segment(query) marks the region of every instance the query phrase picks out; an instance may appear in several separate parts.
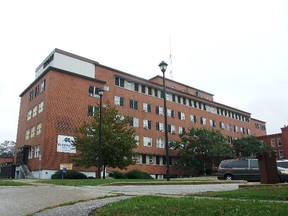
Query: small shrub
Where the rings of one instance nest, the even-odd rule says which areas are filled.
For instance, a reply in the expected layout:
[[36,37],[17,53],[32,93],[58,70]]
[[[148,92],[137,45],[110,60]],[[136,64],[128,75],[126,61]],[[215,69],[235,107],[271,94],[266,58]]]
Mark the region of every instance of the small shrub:
[[[64,178],[67,179],[86,179],[87,177],[86,175],[78,171],[74,170],[67,170],[65,174],[64,172]],[[62,177],[62,170],[58,170],[60,171],[54,172],[56,173],[51,176],[51,179],[61,179]]]
[[131,171],[127,173],[126,174],[127,178],[130,179],[152,179],[152,178],[149,174],[136,169]]
[[114,172],[110,173],[110,176],[116,179],[127,179],[127,177],[125,173],[122,173],[118,171],[112,171]]

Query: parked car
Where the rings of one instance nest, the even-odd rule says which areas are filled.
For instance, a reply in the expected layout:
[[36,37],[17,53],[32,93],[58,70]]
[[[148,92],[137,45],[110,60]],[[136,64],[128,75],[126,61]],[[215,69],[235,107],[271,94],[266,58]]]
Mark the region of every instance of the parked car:
[[288,160],[278,160],[276,161],[277,165],[280,179],[281,182],[288,182]]
[[[218,170],[218,179],[233,180],[239,180],[256,181],[260,181],[260,177],[258,161],[257,159],[231,159],[229,160],[225,160],[220,163]],[[288,170],[283,167],[277,167],[279,175],[280,181],[283,182],[288,181]]]
[[220,163],[218,170],[218,179],[233,180],[239,180],[256,181],[260,181],[260,176],[259,171],[258,160],[256,159],[232,159],[230,160],[225,160]]

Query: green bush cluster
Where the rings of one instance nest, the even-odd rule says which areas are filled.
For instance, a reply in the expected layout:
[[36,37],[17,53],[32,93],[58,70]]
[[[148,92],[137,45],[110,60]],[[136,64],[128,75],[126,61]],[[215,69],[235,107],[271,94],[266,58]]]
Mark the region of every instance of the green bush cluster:
[[152,179],[152,178],[149,174],[139,170],[135,169],[126,173],[122,173],[117,171],[112,172],[110,175],[112,177],[116,179]]
[[[63,174],[63,177],[66,179],[86,179],[87,177],[86,175],[78,171],[74,170],[67,170],[66,173]],[[61,179],[62,177],[62,170],[60,170],[56,172],[51,176],[51,179]]]

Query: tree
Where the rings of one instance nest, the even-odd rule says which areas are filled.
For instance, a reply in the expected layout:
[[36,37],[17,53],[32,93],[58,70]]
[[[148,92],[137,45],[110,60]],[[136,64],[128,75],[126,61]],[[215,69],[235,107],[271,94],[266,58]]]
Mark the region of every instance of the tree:
[[210,130],[203,128],[192,128],[189,132],[181,135],[181,142],[175,142],[171,144],[175,149],[179,149],[178,157],[177,162],[177,166],[181,168],[187,172],[191,174],[195,173],[206,173],[206,171],[212,170],[213,164],[218,165],[221,160],[232,157],[232,149],[230,144],[226,141],[226,137],[216,130]]
[[262,141],[258,140],[256,137],[252,136],[247,136],[249,137],[238,139],[233,141],[233,147],[234,153],[236,157],[244,157],[255,158],[258,153],[263,152],[273,152],[273,148],[267,144]]
[[14,157],[15,149],[15,144],[17,144],[13,141],[4,141],[4,143],[1,143],[0,146],[0,157],[10,158]]
[[[125,169],[129,165],[134,164],[133,155],[133,149],[137,146],[134,134],[134,129],[128,125],[130,125],[130,117],[120,115],[116,108],[109,105],[103,107],[102,112],[102,131],[101,154],[101,167],[104,166],[104,168],[108,166],[115,168]],[[98,162],[99,130],[99,119],[100,117],[98,109],[94,114],[94,115],[90,122],[84,122],[83,125],[76,130],[77,134],[73,143],[77,150],[77,154],[72,156],[71,157],[71,161],[75,163],[76,165],[80,165],[85,167],[98,166]]]

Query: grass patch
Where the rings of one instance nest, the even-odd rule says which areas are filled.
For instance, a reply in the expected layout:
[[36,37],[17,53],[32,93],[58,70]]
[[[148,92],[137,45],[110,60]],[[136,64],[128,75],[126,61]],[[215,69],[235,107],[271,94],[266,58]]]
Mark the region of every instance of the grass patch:
[[24,186],[31,185],[31,184],[14,181],[13,179],[0,179],[0,186]]
[[199,194],[194,194],[190,196],[218,197],[225,198],[233,199],[232,198],[236,199],[240,199],[267,200],[273,200],[288,201],[288,185],[272,185],[270,186],[249,187],[248,187],[237,189],[239,190],[232,191],[212,192],[203,193]]
[[89,186],[108,185],[120,183],[129,183],[133,182],[137,183],[152,182],[162,181],[161,180],[157,180],[149,179],[150,180],[142,179],[53,179],[49,180],[37,180],[37,182],[42,183],[53,184],[57,185],[72,186]]
[[284,203],[274,203],[255,201],[236,201],[224,199],[222,200],[196,199],[192,197],[175,198],[171,197],[146,196],[132,198],[108,205],[95,211],[94,215],[100,216],[103,215],[107,216],[111,215],[116,216],[125,215],[134,216],[143,215],[156,216],[163,215],[167,216],[172,215],[195,215],[199,216],[220,215],[256,216],[271,215],[286,215],[288,211],[288,204]]

